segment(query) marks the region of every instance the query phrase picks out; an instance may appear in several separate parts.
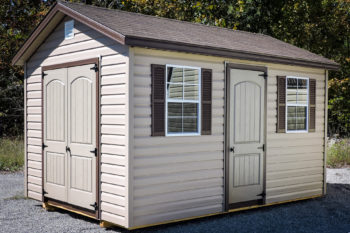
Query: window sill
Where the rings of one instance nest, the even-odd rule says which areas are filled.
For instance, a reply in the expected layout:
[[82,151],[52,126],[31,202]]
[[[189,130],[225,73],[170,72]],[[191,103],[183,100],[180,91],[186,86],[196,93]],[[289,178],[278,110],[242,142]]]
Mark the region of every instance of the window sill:
[[166,135],[164,136],[169,137],[173,137],[186,136],[184,137],[193,136],[201,136],[201,134],[199,133],[177,133],[179,134],[175,133],[166,133]]
[[289,131],[287,129],[286,133],[309,133],[309,131],[307,130],[303,130]]

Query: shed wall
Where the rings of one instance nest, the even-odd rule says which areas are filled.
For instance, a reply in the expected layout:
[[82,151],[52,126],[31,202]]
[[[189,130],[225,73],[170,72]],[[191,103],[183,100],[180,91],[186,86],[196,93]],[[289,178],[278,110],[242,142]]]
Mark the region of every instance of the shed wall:
[[119,45],[110,39],[75,20],[74,39],[64,40],[64,21],[69,20],[67,16],[57,27],[27,62],[26,99],[26,108],[27,150],[26,154],[27,162],[27,177],[28,196],[41,201],[42,189],[41,183],[42,171],[42,159],[41,155],[42,133],[41,128],[42,121],[41,117],[42,105],[41,95],[42,87],[41,67],[51,65],[86,59],[101,56],[100,85],[100,108],[101,114],[100,123],[101,133],[100,137],[101,149],[101,182],[100,186],[101,196],[101,218],[127,227],[128,217],[127,212],[128,194],[127,184],[128,152],[127,148],[128,142],[128,74],[129,70],[128,47]]
[[[322,194],[323,186],[323,160],[324,146],[325,92],[325,75],[324,70],[307,69],[299,67],[280,67],[275,65],[269,67],[269,74],[267,96],[267,151],[266,149],[267,157],[266,172],[267,178],[266,183],[267,203],[282,201]],[[276,133],[277,115],[277,83],[276,76],[278,75],[306,77],[316,79],[316,128],[315,132],[305,133]]]
[[[225,61],[232,63],[268,66],[267,103],[267,146],[266,155],[267,159],[266,170],[267,203],[288,200],[322,194],[323,180],[324,124],[324,107],[325,81],[324,70],[300,67],[230,59],[182,53],[139,48],[131,49],[133,54],[133,65],[130,79],[133,79],[133,112],[132,116],[134,123],[134,141],[132,161],[130,190],[133,194],[130,214],[131,226],[138,226],[214,213],[223,211],[224,195],[224,82],[225,78],[224,65]],[[158,137],[151,137],[151,64],[168,64],[192,66],[213,69],[212,135],[198,136]],[[276,75],[289,75],[313,78],[317,79],[316,118],[316,133],[287,134],[276,133],[277,114],[276,107],[277,90],[276,83]]]

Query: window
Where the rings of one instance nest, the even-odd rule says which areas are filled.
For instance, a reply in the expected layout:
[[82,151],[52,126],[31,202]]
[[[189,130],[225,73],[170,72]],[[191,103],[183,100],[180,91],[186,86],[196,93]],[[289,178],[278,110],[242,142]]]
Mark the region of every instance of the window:
[[287,93],[286,105],[287,117],[286,122],[287,128],[287,132],[307,132],[308,128],[308,116],[309,100],[308,102],[309,94],[309,78],[291,77],[287,77],[286,87]]
[[167,65],[166,68],[166,135],[199,135],[200,129],[200,105],[201,97],[200,93],[201,77],[201,69],[196,67],[177,66],[171,65]]
[[70,21],[65,22],[65,29],[64,31],[65,35],[65,39],[70,39],[74,38],[74,20],[70,20]]

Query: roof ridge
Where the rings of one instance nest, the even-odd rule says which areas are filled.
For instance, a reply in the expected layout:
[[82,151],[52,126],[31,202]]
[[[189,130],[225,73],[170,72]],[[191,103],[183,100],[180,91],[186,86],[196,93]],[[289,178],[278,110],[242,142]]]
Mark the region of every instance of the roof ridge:
[[118,9],[113,9],[105,7],[101,7],[93,5],[89,5],[79,2],[68,2],[64,0],[57,0],[57,2],[58,2],[69,5],[70,4],[74,5],[78,5],[86,7],[96,8],[102,10],[112,11],[116,11],[124,14],[128,14],[130,15],[135,14],[139,15],[143,17],[156,18],[158,19],[171,21],[179,23],[185,23],[198,26],[214,28],[220,30],[225,30],[231,32],[254,35],[256,35],[273,38],[272,36],[266,34],[260,33],[251,32],[242,30],[234,29],[212,25],[205,24],[196,22],[192,22],[183,20],[181,20],[170,18],[159,16],[143,14],[143,13],[127,11]]

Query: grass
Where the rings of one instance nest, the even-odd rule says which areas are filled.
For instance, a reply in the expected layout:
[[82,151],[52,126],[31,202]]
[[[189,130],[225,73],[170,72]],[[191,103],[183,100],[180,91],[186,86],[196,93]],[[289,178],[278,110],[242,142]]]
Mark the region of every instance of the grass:
[[19,138],[11,139],[7,138],[3,138],[1,139],[0,140],[0,171],[15,171],[22,170],[24,162],[24,148],[23,139]]
[[17,194],[11,197],[3,199],[6,200],[19,200],[24,199],[28,199],[30,198],[26,197],[22,194]]
[[328,148],[327,155],[327,165],[330,167],[334,168],[338,167],[349,166],[350,164],[350,139],[341,139]]

